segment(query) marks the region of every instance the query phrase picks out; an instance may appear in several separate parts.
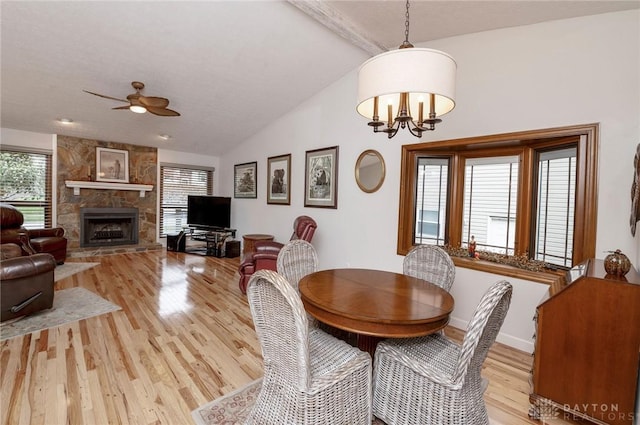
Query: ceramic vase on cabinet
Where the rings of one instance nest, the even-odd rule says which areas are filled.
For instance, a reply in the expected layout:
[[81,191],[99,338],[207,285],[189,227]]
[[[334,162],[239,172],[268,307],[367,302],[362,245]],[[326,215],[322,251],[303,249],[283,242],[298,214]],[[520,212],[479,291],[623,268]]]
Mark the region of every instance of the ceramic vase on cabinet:
[[627,256],[618,249],[605,257],[604,263],[604,267],[607,273],[607,274],[615,276],[622,276],[626,275],[629,271],[631,266],[630,261]]

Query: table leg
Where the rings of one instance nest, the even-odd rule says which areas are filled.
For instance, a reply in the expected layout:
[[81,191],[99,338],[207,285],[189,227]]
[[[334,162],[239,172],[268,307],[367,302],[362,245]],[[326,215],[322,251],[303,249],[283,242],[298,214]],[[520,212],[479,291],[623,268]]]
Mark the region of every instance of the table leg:
[[379,341],[383,340],[383,338],[368,335],[364,335],[358,334],[357,337],[357,345],[360,350],[368,352],[373,360],[374,354]]
[[355,346],[361,350],[369,353],[373,359],[378,342],[384,339],[384,338],[374,336],[357,334],[336,328],[330,325],[328,325],[322,322],[318,322],[320,329],[335,337],[343,340],[353,346]]

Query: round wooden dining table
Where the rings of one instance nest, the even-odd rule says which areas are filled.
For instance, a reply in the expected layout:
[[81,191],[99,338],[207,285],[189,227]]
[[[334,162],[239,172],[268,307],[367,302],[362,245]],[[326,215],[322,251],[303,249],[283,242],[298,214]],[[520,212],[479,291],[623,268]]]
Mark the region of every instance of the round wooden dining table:
[[454,306],[454,299],[447,291],[427,281],[402,274],[379,270],[361,269],[330,269],[312,273],[302,278],[299,283],[299,289],[302,301],[307,312],[320,321],[329,325],[358,335],[358,347],[373,356],[377,342],[383,338],[402,338],[422,336],[437,332],[446,326]]

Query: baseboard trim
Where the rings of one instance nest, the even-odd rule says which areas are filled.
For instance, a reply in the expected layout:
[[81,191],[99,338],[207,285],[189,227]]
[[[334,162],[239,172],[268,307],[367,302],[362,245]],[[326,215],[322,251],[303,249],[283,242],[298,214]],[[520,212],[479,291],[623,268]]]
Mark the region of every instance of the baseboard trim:
[[[534,344],[533,340],[527,340],[507,334],[503,332],[499,332],[496,341],[503,344],[516,349],[529,353],[533,353],[534,349]],[[453,317],[450,318],[449,325],[462,330],[465,331],[468,325],[468,321]]]

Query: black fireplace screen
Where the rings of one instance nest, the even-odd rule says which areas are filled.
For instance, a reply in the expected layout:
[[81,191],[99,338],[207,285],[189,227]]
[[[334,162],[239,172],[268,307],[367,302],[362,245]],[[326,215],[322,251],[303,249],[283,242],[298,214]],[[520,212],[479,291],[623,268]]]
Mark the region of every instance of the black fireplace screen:
[[126,245],[134,245],[138,243],[138,209],[134,208],[81,208],[80,247],[92,247]]

